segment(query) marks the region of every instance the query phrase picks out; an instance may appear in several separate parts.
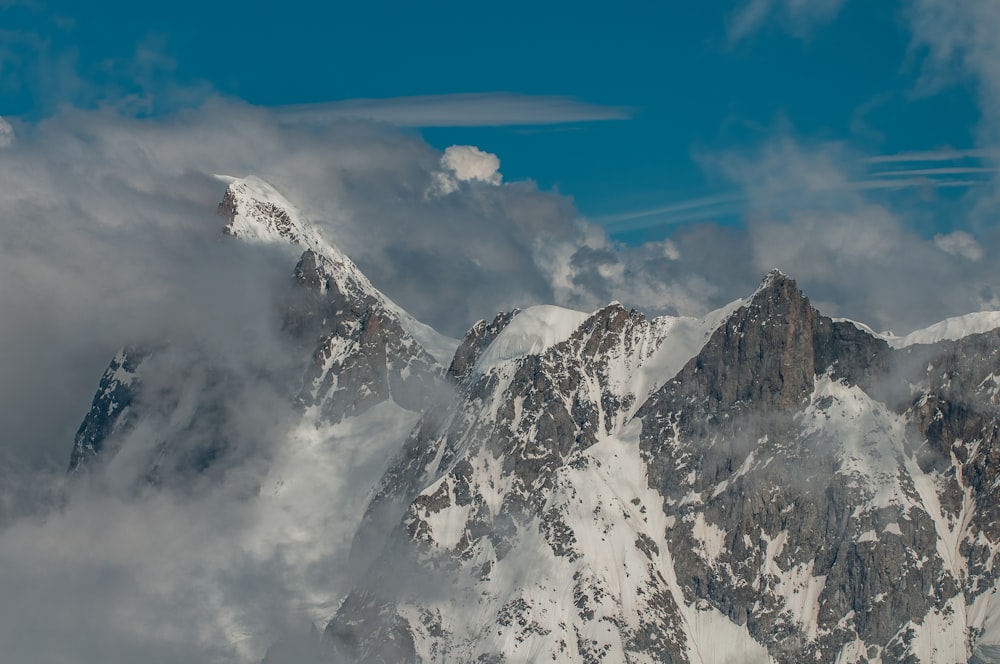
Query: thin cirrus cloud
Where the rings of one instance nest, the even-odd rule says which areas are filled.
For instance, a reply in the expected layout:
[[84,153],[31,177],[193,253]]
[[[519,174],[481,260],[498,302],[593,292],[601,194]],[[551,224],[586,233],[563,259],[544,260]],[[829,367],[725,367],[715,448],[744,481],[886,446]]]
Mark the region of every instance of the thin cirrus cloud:
[[[867,172],[853,179],[825,181],[820,188],[828,192],[838,190],[851,191],[898,190],[905,189],[956,189],[977,187],[989,183],[987,177],[998,172],[996,167],[979,165],[931,166],[945,162],[984,161],[1000,155],[997,151],[981,149],[921,151],[871,156],[863,160]],[[600,225],[611,235],[679,224],[726,220],[738,218],[746,212],[747,198],[736,191],[717,195],[678,200],[654,207],[630,210],[589,218],[592,222]],[[797,199],[797,188],[789,187],[786,193],[790,200]],[[889,164],[897,166],[891,170],[878,170],[880,166]]]
[[878,155],[867,158],[866,163],[871,164],[959,161],[966,159],[995,159],[1000,157],[1000,150],[978,149],[947,149],[943,150],[921,151],[910,151],[884,155]]
[[986,180],[977,180],[967,179],[955,180],[937,179],[926,177],[906,177],[904,178],[875,179],[856,182],[854,188],[858,190],[896,190],[910,188],[954,189],[959,188],[971,188],[985,184]]
[[776,19],[783,23],[794,34],[801,36],[808,35],[812,28],[835,18],[844,4],[846,0],[812,0],[806,3],[799,0],[748,0],[730,19],[728,29],[729,44],[733,45],[754,34]]
[[572,123],[623,120],[631,118],[632,108],[592,104],[567,96],[491,92],[356,99],[324,103],[289,105],[277,109],[278,118],[285,124],[313,124],[324,125],[340,119],[364,119],[402,127],[429,127],[555,125]]
[[943,188],[953,188],[974,187],[985,183],[998,169],[993,165],[1000,152],[988,149],[950,149],[906,152],[868,157],[865,162],[870,169],[870,179],[863,183],[866,188],[904,188],[909,186]]
[[925,168],[905,169],[877,172],[872,175],[878,177],[924,176],[966,175],[992,173],[998,169],[985,167],[944,167],[940,168]]
[[743,207],[744,197],[736,192],[712,196],[693,198],[651,208],[638,209],[592,218],[591,221],[604,227],[607,232],[614,234],[682,223],[712,220],[735,217],[739,214]]

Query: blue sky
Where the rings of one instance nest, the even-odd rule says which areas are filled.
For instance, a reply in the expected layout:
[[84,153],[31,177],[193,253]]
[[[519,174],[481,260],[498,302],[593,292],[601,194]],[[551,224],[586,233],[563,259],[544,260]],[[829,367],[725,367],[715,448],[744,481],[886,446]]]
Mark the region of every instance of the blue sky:
[[[91,106],[139,92],[152,101],[135,111],[162,115],[216,92],[267,107],[434,95],[428,104],[448,106],[448,95],[512,93],[530,106],[539,97],[561,97],[547,124],[521,124],[513,112],[510,126],[411,127],[438,148],[461,142],[498,154],[506,180],[529,178],[572,197],[583,215],[606,225],[613,235],[631,243],[668,236],[676,225],[708,221],[736,224],[746,211],[742,195],[704,164],[720,153],[752,149],[780,133],[814,144],[843,143],[863,159],[904,152],[973,148],[979,115],[975,81],[960,77],[930,88],[924,83],[925,50],[915,46],[907,17],[908,3],[818,0],[816,12],[803,12],[787,0],[723,1],[692,3],[627,2],[610,8],[558,2],[357,4],[301,2],[188,2],[147,5],[109,0],[96,12],[73,2],[13,0],[0,13],[0,115],[36,120],[67,104]],[[935,215],[922,230],[927,233],[959,227],[951,208],[967,187],[935,188]],[[907,169],[982,167],[976,159],[899,165]],[[983,173],[935,172],[930,178],[984,178]],[[578,120],[588,115],[614,119]],[[867,169],[890,170],[884,163]]]

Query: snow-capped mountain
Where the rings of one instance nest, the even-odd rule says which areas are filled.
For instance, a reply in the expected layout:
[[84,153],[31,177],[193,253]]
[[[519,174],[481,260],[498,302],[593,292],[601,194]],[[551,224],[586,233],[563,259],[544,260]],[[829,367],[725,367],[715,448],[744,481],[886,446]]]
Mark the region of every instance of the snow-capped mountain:
[[[613,305],[586,317],[546,310],[508,340],[502,328],[467,371],[461,398],[448,414],[425,416],[369,507],[368,527],[397,512],[396,540],[376,570],[403,554],[416,571],[447,584],[448,590],[366,583],[349,596],[325,633],[334,650],[348,661],[392,661],[772,662],[966,662],[975,651],[983,662],[998,639],[995,558],[997,547],[997,376],[1000,371],[1000,331],[958,335],[946,324],[913,336],[927,344],[893,344],[848,321],[834,321],[815,311],[790,278],[772,272],[753,295],[699,321],[646,317]],[[463,346],[476,345],[488,326],[478,325]]]
[[[295,353],[293,379],[274,377],[275,408],[288,408],[281,427],[263,431],[283,441],[253,493],[259,499],[276,496],[286,517],[274,531],[309,556],[318,538],[352,539],[353,588],[304,588],[313,615],[327,624],[300,643],[279,643],[265,660],[373,662],[922,662],[1000,661],[1000,575],[994,563],[1000,546],[1000,314],[978,313],[900,337],[820,314],[788,276],[772,271],[753,294],[700,318],[650,317],[615,302],[590,314],[547,305],[505,312],[475,324],[459,345],[416,321],[384,295],[281,194],[257,178],[231,179],[220,209],[226,237],[276,246],[289,253],[289,287],[280,312],[282,329]],[[112,466],[118,458],[141,456],[142,479],[164,481],[181,470],[217,468],[247,437],[226,396],[240,389],[238,374],[201,353],[164,344],[124,349],[112,360],[74,443],[70,469]],[[336,474],[351,474],[360,488],[351,500],[333,506],[321,499]],[[337,510],[349,526],[328,529],[328,510]]]
[[[226,222],[220,233],[246,243],[272,245],[289,255],[289,287],[282,300],[281,324],[292,347],[304,353],[297,379],[277,389],[289,392],[303,419],[328,427],[351,415],[359,415],[378,404],[389,400],[406,410],[421,411],[435,394],[456,343],[413,318],[374,287],[350,259],[322,237],[315,225],[270,185],[254,176],[241,179],[219,176],[229,184],[217,212]],[[201,470],[215,462],[228,446],[234,445],[219,404],[212,404],[212,394],[234,390],[232,373],[196,348],[124,347],[110,363],[75,441],[70,464],[71,471],[100,456],[113,456],[128,440],[134,426],[154,411],[170,422],[169,431],[158,430],[148,467],[156,478],[165,465]],[[147,389],[145,373],[165,363],[182,366],[183,377],[156,391]],[[211,433],[193,447],[190,442],[192,428],[203,429],[206,420],[215,420]]]
[[[394,318],[400,327],[440,364],[448,365],[458,341],[440,334],[427,325],[420,322],[375,288],[369,280],[339,248],[327,241],[308,217],[269,184],[257,177],[234,178],[220,175],[219,179],[229,183],[224,197],[218,208],[219,215],[228,221],[221,233],[249,242],[290,247],[293,253],[312,252],[311,261],[322,265],[322,277],[317,276],[312,284],[326,294],[334,287],[339,296],[350,302],[363,301],[380,310],[385,317]],[[302,278],[300,270],[296,277]]]
[[[354,263],[322,236],[315,224],[265,182],[254,178],[230,179],[218,211],[222,219],[219,243],[234,250],[265,251],[287,275],[265,305],[254,308],[254,315],[273,315],[265,327],[280,337],[271,344],[239,344],[235,338],[222,354],[217,343],[208,348],[191,339],[148,340],[119,350],[102,377],[91,406],[77,434],[70,459],[71,487],[85,495],[108,489],[128,500],[162,487],[183,500],[252,501],[241,540],[218,544],[231,555],[254,566],[281,560],[284,602],[294,613],[290,621],[327,621],[346,591],[340,570],[347,565],[349,544],[364,511],[369,488],[375,484],[426,406],[449,390],[445,373],[458,342],[443,336],[413,318],[375,288]],[[212,622],[224,630],[221,647],[241,662],[259,661],[271,641],[240,616],[243,610],[222,604]],[[205,561],[207,574],[226,568],[226,561]],[[242,348],[262,351],[269,357],[257,357]],[[241,328],[229,328],[225,335],[242,334]]]

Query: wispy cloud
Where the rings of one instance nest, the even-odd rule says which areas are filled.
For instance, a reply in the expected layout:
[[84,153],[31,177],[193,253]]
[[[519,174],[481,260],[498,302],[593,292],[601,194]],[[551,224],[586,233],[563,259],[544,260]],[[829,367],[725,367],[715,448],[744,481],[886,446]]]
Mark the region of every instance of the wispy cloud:
[[937,176],[992,173],[998,169],[986,167],[943,167],[941,168],[920,168],[884,171],[873,173],[875,177],[927,176]]
[[619,233],[695,221],[707,221],[736,216],[741,212],[744,201],[743,196],[737,193],[728,193],[713,196],[694,198],[650,208],[637,209],[613,214],[589,218],[592,222],[602,225],[609,233]]
[[810,0],[806,2],[799,0],[748,0],[741,9],[732,15],[728,27],[728,36],[731,46],[757,32],[769,22],[776,19],[782,23],[785,28],[795,35],[802,37],[808,36],[813,28],[836,17],[846,0]]
[[[947,0],[908,0],[904,14],[912,35],[910,52],[919,59],[921,70],[916,92],[920,94],[932,94],[950,85],[973,83],[972,89],[978,97],[980,115],[975,133],[976,147],[981,150],[965,157],[987,160],[994,166],[1000,156],[1000,66],[1000,41],[996,37],[1000,28],[1000,2],[955,2]],[[1000,177],[990,177],[992,186],[980,187],[962,202],[969,211],[969,223],[983,231],[993,228],[1000,209]]]
[[945,150],[922,151],[911,151],[892,154],[871,156],[865,160],[868,164],[930,162],[955,161],[967,159],[994,159],[1000,157],[1000,150],[976,149],[943,149]]
[[[943,149],[928,151],[915,151],[869,157],[864,160],[869,169],[868,177],[859,183],[863,189],[896,189],[910,187],[931,188],[969,188],[985,184],[999,170],[991,164],[1000,152],[986,149]],[[886,166],[890,170],[879,170]]]
[[[973,188],[990,183],[987,177],[1000,171],[997,167],[972,165],[930,167],[929,164],[983,159],[1000,155],[997,151],[978,149],[918,151],[862,158],[854,171],[854,178],[834,177],[808,182],[808,188],[812,193],[824,195],[837,192],[915,189],[950,189]],[[677,200],[656,206],[590,217],[589,220],[604,227],[611,234],[696,222],[717,221],[743,216],[753,205],[738,191],[718,195]],[[775,188],[767,206],[772,209],[790,208],[798,206],[802,199],[802,188],[787,183],[784,188]],[[879,166],[886,164],[915,166],[878,171]]]
[[587,103],[572,97],[549,95],[531,95],[503,92],[490,92],[398,97],[353,99],[335,102],[284,106],[277,109],[279,119],[284,123],[327,124],[336,120],[350,118],[370,120],[403,127],[513,126],[524,125],[548,125],[630,119],[633,109]]
[[[260,662],[267,645],[286,628],[327,620],[352,581],[346,553],[369,491],[387,459],[416,418],[377,417],[332,431],[296,430],[285,417],[286,365],[296,352],[281,339],[279,303],[294,266],[266,248],[219,242],[221,221],[214,212],[224,188],[210,173],[260,174],[299,204],[395,301],[434,325],[460,335],[477,319],[509,308],[556,300],[549,276],[554,263],[541,250],[570,255],[585,239],[570,201],[522,182],[499,187],[498,157],[465,147],[441,154],[412,133],[366,122],[320,127],[278,124],[268,110],[214,97],[202,107],[160,118],[129,118],[109,108],[92,111],[64,109],[45,121],[17,123],[18,136],[0,155],[0,284],[4,324],[0,326],[0,419],[6,426],[0,446],[0,583],[0,635],[4,662]],[[211,404],[227,424],[206,432],[199,409],[188,410],[180,441],[225,433],[232,462],[194,503],[170,487],[139,500],[126,466],[106,475],[125,498],[73,497],[45,522],[5,524],[49,485],[46,467],[61,478],[73,438],[100,374],[119,344],[167,338],[176,352],[162,355],[147,394],[168,394],[173,377],[194,366],[233,376],[233,385],[184,390],[188,403]],[[138,460],[162,441],[170,426],[155,420],[134,432]],[[446,196],[424,196],[444,166],[454,176],[454,189]],[[595,282],[570,283],[592,309]],[[643,274],[626,273],[625,287],[640,283]],[[584,265],[600,281],[598,257]],[[251,478],[256,490],[247,491],[242,478]]]
[[986,180],[960,179],[962,180],[939,179],[928,177],[913,177],[911,178],[895,178],[862,180],[853,183],[853,188],[860,191],[869,190],[894,190],[910,188],[927,189],[971,188],[987,184]]
[[997,110],[1000,99],[1000,40],[996,39],[1000,25],[1000,2],[955,2],[951,0],[909,0],[906,14],[912,34],[911,50],[924,55],[918,92],[933,93],[948,85],[972,78],[976,81],[982,115],[979,128],[980,147],[992,147],[1000,138],[1000,114]]

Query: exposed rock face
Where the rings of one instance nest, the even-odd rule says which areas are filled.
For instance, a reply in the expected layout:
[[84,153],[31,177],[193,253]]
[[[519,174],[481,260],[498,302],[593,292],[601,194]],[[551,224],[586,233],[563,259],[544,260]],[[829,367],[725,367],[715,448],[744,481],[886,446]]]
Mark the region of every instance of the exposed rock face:
[[940,528],[948,538],[953,572],[962,583],[966,601],[970,603],[996,587],[1000,571],[996,564],[1000,530],[1000,381],[1000,331],[996,330],[929,347],[914,347],[907,353],[910,366],[919,361],[911,374],[911,383],[918,386],[905,413],[918,433],[916,439],[922,443],[913,456],[920,469],[935,479],[942,518]]
[[[619,433],[637,402],[629,379],[659,348],[666,335],[668,320],[651,321],[616,304],[590,315],[570,337],[541,354],[512,359],[475,376],[447,415],[426,416],[381,484],[359,536],[363,543],[365,528],[386,520],[387,505],[397,506],[401,515],[397,532],[374,569],[403,565],[426,570],[447,570],[448,596],[424,604],[399,589],[376,584],[351,595],[326,632],[346,658],[374,662],[384,657],[385,632],[407,630],[413,650],[405,656],[421,660],[440,656],[449,661],[504,661],[534,652],[569,661],[600,661],[609,655],[602,637],[608,629],[635,648],[660,654],[660,661],[680,661],[681,627],[673,600],[649,554],[635,549],[635,578],[643,589],[646,619],[632,626],[622,611],[606,602],[614,592],[588,564],[591,533],[579,532],[577,501],[583,501],[567,472],[588,474],[599,466],[585,454],[600,438]],[[615,521],[640,509],[611,493],[603,506],[591,505],[586,516]],[[525,560],[537,559],[541,567],[527,586],[509,582]],[[475,607],[475,622],[456,620],[456,613]],[[500,645],[510,641],[509,633],[515,636],[509,653]]]
[[[779,273],[771,273],[747,305],[739,309],[715,333],[704,348],[661,393],[676,394],[676,400],[699,398],[701,414],[711,416],[722,410],[753,409],[763,413],[780,412],[803,403],[812,391],[815,366],[813,336],[817,315],[793,282]],[[641,416],[651,411],[646,407]]]
[[[390,399],[407,410],[419,411],[428,406],[444,382],[444,368],[410,332],[422,330],[425,339],[447,344],[382,295],[344,254],[325,241],[291,204],[266,183],[251,177],[230,183],[218,212],[227,222],[222,234],[250,243],[276,243],[292,256],[302,250],[284,299],[284,316],[280,324],[286,334],[290,352],[303,354],[302,378],[294,389],[278,384],[277,391],[290,390],[286,398],[318,425],[332,425]],[[153,432],[158,441],[150,451],[146,478],[155,482],[176,471],[206,469],[238,441],[223,422],[221,396],[230,391],[233,374],[197,349],[185,349],[172,359],[187,366],[178,369],[179,381],[170,392],[198,394],[198,436],[191,435],[191,430]],[[161,415],[172,407],[170,398],[142,399],[143,379],[137,368],[151,353],[125,349],[115,357],[101,381],[90,412],[78,432],[70,463],[71,471],[100,458],[112,458],[137,420],[152,420],[151,410]]]
[[[440,339],[378,292],[346,256],[327,243],[281,195],[259,180],[233,181],[220,207],[226,234],[248,242],[279,242],[296,263],[279,323],[303,366],[280,396],[294,416],[317,428],[346,422],[390,401],[409,411],[403,432],[423,413],[373,492],[351,552],[358,580],[322,633],[274,646],[267,662],[293,656],[319,661],[618,662],[962,662],[995,660],[1000,643],[1000,330],[936,337],[926,330],[912,337],[934,343],[910,345],[819,314],[790,278],[773,271],[752,296],[701,319],[648,318],[614,303],[590,315],[547,306],[505,313],[473,326],[444,371]],[[169,363],[179,378],[164,386],[158,363],[174,349],[120,351],[109,367],[73,445],[71,471],[117,455],[139,423],[155,434],[143,479],[158,482],[182,469],[208,469],[240,442],[224,410],[238,379],[203,354],[178,352]]]
[[510,312],[499,312],[492,322],[488,323],[484,320],[478,321],[469,331],[457,350],[448,371],[448,377],[460,384],[465,382],[470,378],[473,369],[480,356],[504,329],[518,312],[518,309]]
[[[905,655],[906,644],[895,638],[902,625],[921,622],[930,611],[942,610],[958,589],[939,559],[924,560],[922,552],[936,541],[934,521],[925,510],[907,466],[910,450],[903,420],[857,387],[889,376],[889,347],[847,323],[835,323],[815,312],[790,279],[771,274],[747,306],[737,311],[694,359],[643,406],[641,447],[649,469],[649,484],[664,497],[664,507],[675,519],[667,535],[687,602],[708,601],[749,631],[778,661],[833,660],[844,643],[860,640],[893,657]],[[867,429],[859,432],[851,420],[863,418]],[[788,594],[802,595],[796,604]]]
[[439,593],[362,583],[326,629],[332,648],[358,661],[380,661],[388,633],[399,657],[416,661],[522,661],[532,659],[587,661],[963,662],[990,651],[978,647],[995,609],[998,497],[996,493],[1000,332],[898,350],[849,322],[834,321],[816,312],[791,279],[773,272],[750,299],[732,311],[687,361],[642,395],[621,386],[635,384],[644,362],[669,348],[671,337],[637,314],[612,306],[589,317],[569,339],[549,349],[479,373],[470,371],[483,347],[457,361],[455,375],[468,377],[458,405],[446,415],[426,416],[372,501],[370,515],[391,502],[398,526],[372,570],[399,564],[443,576],[449,586]]
[[[235,182],[228,187],[223,199],[218,206],[218,214],[229,222],[223,229],[222,233],[235,237],[240,237],[250,232],[254,222],[261,227],[257,232],[277,235],[293,243],[297,242],[301,232],[288,210],[275,201],[261,199],[255,196],[248,186],[243,183]],[[246,224],[239,224],[240,217],[253,221]]]
[[92,459],[103,453],[106,442],[114,439],[128,430],[132,422],[130,409],[138,391],[138,367],[148,354],[135,348],[124,348],[115,355],[102,377],[90,409],[76,434],[70,460],[69,468],[71,472],[78,470]]
[[[311,365],[306,372],[298,400],[304,406],[318,408],[323,420],[332,424],[347,416],[359,414],[371,407],[391,398],[404,408],[420,411],[432,402],[442,378],[442,366],[404,330],[399,320],[372,296],[349,296],[336,280],[335,266],[327,259],[308,249],[296,267],[296,283],[312,292],[308,315],[318,318],[319,344],[313,354]],[[297,320],[292,326],[300,330],[307,326]]]

